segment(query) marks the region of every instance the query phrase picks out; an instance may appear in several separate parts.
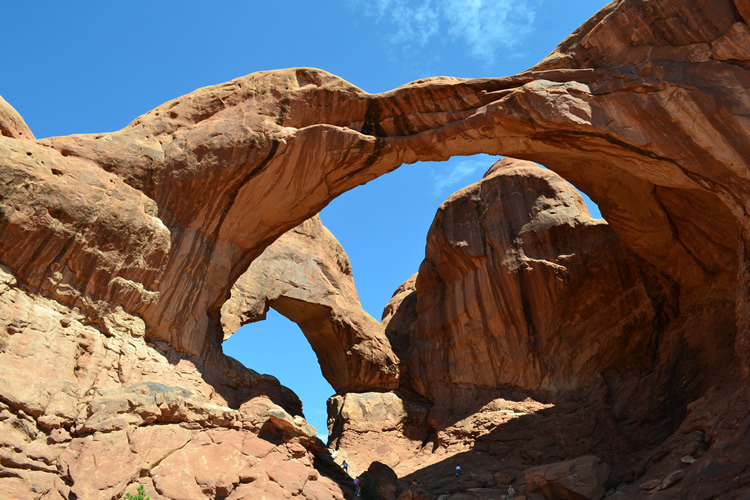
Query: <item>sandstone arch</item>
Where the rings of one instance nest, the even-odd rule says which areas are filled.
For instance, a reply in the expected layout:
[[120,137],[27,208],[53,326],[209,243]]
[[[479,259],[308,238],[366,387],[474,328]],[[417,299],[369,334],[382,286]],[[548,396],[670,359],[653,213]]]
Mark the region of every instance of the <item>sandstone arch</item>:
[[[684,29],[683,41],[706,49],[700,57],[676,68],[673,62],[681,56],[668,39],[651,33],[634,50],[609,32],[611,26],[656,14],[629,2],[618,2],[600,12],[554,54],[531,70],[513,77],[485,80],[434,79],[416,82],[380,96],[371,96],[323,71],[304,69],[259,73],[187,95],[149,112],[122,131],[109,134],[52,138],[28,146],[61,165],[98,166],[126,182],[136,197],[145,194],[169,234],[168,249],[142,258],[152,271],[143,276],[129,276],[126,264],[89,284],[90,295],[118,301],[146,318],[152,334],[188,352],[199,353],[217,340],[218,310],[231,284],[263,247],[325,205],[335,195],[408,161],[442,159],[450,155],[486,152],[535,160],[563,174],[591,194],[617,232],[646,258],[660,264],[674,280],[689,287],[709,277],[727,287],[718,293],[733,296],[737,243],[745,222],[744,152],[741,89],[745,70],[709,47],[731,42],[736,13],[726,1],[727,16],[717,16],[695,6],[692,13],[702,30]],[[716,221],[701,224],[695,242],[680,237],[681,221],[688,220],[695,203],[734,215],[735,224],[717,227]],[[263,211],[264,201],[272,198],[277,209],[273,215]],[[653,141],[670,125],[673,136],[669,141]],[[587,50],[594,37],[609,48]],[[709,137],[721,137],[725,147],[718,151]],[[36,272],[29,269],[30,281],[42,282]],[[157,226],[146,230],[153,236],[165,231]],[[660,7],[668,17],[673,2]],[[191,193],[192,201],[186,208],[184,193]],[[681,126],[689,112],[691,127]],[[692,200],[686,208],[679,199]],[[64,274],[62,282],[76,279]]]
[[383,326],[362,309],[357,294],[348,257],[335,237],[322,225],[319,216],[314,216],[281,236],[259,256],[233,286],[230,299],[222,306],[222,319],[225,340],[243,324],[264,319],[270,306],[299,325],[317,355],[324,376],[338,393],[394,389],[398,387],[398,359],[386,338]]
[[[652,2],[618,0],[605,7],[534,68],[511,77],[475,80],[440,78],[418,81],[381,95],[370,95],[322,70],[300,69],[263,72],[195,92],[160,106],[118,132],[34,140],[18,114],[0,101],[0,175],[3,179],[0,262],[3,266],[3,293],[20,301],[37,297],[56,311],[52,322],[71,324],[94,340],[64,354],[77,359],[115,359],[90,346],[105,346],[94,330],[104,332],[151,364],[159,357],[142,345],[143,339],[221,369],[224,382],[237,381],[220,353],[220,312],[231,286],[269,244],[317,212],[335,196],[407,162],[486,152],[537,161],[577,184],[593,198],[617,235],[639,258],[650,264],[679,299],[675,318],[684,322],[730,304],[729,318],[690,338],[698,347],[713,342],[716,335],[734,344],[733,357],[707,382],[703,399],[694,403],[691,423],[708,428],[715,443],[736,443],[734,451],[715,446],[703,468],[728,485],[737,471],[731,460],[747,456],[747,442],[734,433],[746,428],[747,380],[750,370],[750,234],[748,166],[749,13],[746,1]],[[60,400],[27,391],[4,397],[6,406],[55,429],[71,429],[77,417],[75,405],[60,402],[89,397],[72,390],[80,374],[70,372]],[[382,356],[354,384],[390,387],[388,356]],[[3,324],[8,336],[26,331],[34,319],[17,316]],[[111,366],[105,384],[125,384],[133,374]],[[201,369],[188,372],[207,399],[221,400],[200,378]],[[697,471],[685,479],[685,488],[705,480]],[[223,409],[206,422],[228,421]],[[708,417],[711,406],[722,408],[722,415]],[[43,474],[55,473],[34,462]]]

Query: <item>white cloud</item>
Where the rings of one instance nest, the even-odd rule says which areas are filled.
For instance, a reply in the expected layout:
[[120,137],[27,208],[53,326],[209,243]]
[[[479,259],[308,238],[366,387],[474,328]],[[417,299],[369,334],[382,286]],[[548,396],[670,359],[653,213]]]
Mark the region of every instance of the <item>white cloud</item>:
[[454,37],[463,40],[467,45],[472,56],[489,64],[494,61],[497,50],[516,48],[526,35],[530,33],[535,14],[527,3],[509,0],[443,0],[444,18],[448,21],[448,32]]
[[487,64],[492,63],[499,51],[517,48],[531,31],[535,15],[528,2],[505,0],[365,0],[356,3],[358,7],[365,15],[374,17],[377,23],[390,25],[388,37],[390,44],[408,50],[418,47],[422,48],[431,43],[438,43],[446,36],[465,44],[469,55]]
[[459,189],[479,180],[484,172],[489,169],[493,162],[488,160],[487,155],[479,155],[479,156],[448,161],[444,164],[436,164],[436,172],[432,175],[433,193],[437,196],[446,197]]
[[417,1],[403,0],[377,0],[371,1],[366,0],[358,2],[358,5],[366,15],[375,17],[377,23],[392,24],[392,29],[388,37],[391,44],[408,47],[416,45],[423,48],[439,31],[439,11],[432,0],[421,0]]

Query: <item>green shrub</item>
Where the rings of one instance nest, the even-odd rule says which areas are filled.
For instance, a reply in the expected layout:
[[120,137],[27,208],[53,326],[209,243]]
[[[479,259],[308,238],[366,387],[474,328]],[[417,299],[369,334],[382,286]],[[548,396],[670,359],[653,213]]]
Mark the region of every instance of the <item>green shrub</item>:
[[145,494],[145,489],[143,485],[142,484],[138,487],[137,491],[137,495],[132,495],[128,493],[125,493],[125,499],[128,500],[150,500],[150,497],[146,497]]

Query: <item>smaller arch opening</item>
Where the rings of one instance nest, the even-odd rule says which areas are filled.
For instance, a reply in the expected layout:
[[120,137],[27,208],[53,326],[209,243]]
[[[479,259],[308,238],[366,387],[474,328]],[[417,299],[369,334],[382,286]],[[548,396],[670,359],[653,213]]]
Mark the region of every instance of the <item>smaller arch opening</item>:
[[327,442],[328,436],[326,400],[336,392],[322,375],[318,360],[307,339],[296,323],[291,321],[273,309],[269,309],[264,320],[244,325],[223,343],[223,350],[225,354],[234,358],[247,367],[259,372],[274,376],[285,386],[294,391],[302,402],[304,415],[308,423],[316,429],[321,440]]

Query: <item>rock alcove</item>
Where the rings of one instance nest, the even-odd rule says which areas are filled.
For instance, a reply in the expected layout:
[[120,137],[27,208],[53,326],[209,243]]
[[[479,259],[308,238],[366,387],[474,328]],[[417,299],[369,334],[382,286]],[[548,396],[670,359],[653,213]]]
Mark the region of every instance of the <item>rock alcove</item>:
[[[315,302],[299,309],[300,299],[282,294],[272,300],[303,324],[327,313],[332,328],[309,327],[324,372],[341,397],[331,404],[336,445],[361,469],[377,459],[405,481],[420,480],[436,493],[448,490],[455,461],[483,470],[468,488],[494,488],[507,481],[552,498],[567,487],[562,471],[586,466],[592,476],[590,498],[608,493],[627,499],[656,489],[667,498],[683,496],[741,498],[748,492],[750,343],[747,101],[750,12],[746,1],[693,2],[620,0],[610,3],[534,68],[512,77],[474,80],[435,77],[372,96],[321,70],[295,69],[257,73],[169,101],[115,133],[36,139],[11,107],[0,102],[2,200],[0,274],[3,471],[0,487],[4,496],[114,497],[137,481],[155,498],[289,496],[343,498],[347,483],[298,414],[299,401],[273,379],[251,373],[221,353],[221,310],[238,278],[267,251],[343,192],[406,163],[484,152],[539,162],[583,188],[599,206],[609,225],[590,223],[567,198],[557,175],[509,163],[442,205],[427,239],[427,258],[414,281],[406,281],[389,305],[385,330],[352,329],[340,311],[347,304]],[[538,208],[531,219],[500,201],[516,196]],[[119,465],[97,475],[96,465],[105,455]],[[388,471],[377,465],[371,474],[387,484]],[[465,217],[481,221],[481,231],[471,231]],[[585,284],[587,294],[569,293]]]

